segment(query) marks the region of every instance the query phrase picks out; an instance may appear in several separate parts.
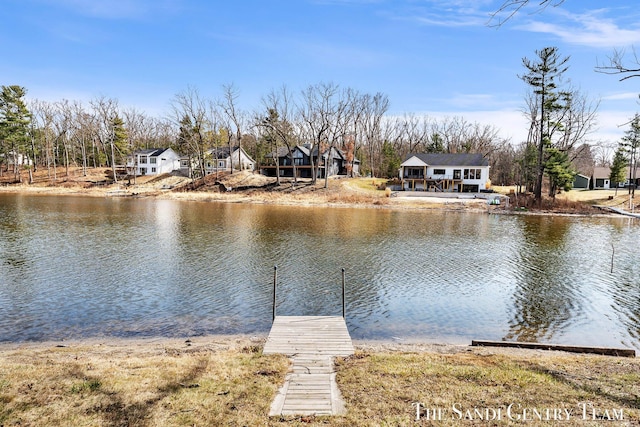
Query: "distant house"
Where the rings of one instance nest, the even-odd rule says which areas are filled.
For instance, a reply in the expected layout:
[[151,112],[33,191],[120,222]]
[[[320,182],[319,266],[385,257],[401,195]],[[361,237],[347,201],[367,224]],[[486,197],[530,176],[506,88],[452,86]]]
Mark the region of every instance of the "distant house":
[[[25,154],[20,153],[15,151],[9,151],[6,157],[6,161],[7,165],[13,167],[14,165],[21,166],[33,166],[33,161]],[[0,154],[0,158],[5,158],[5,154]]]
[[573,187],[575,189],[589,189],[589,186],[591,181],[590,177],[580,174],[576,174],[574,178]]
[[233,168],[239,170],[247,170],[254,171],[256,163],[242,148],[234,147],[232,152],[228,146],[227,147],[215,148],[207,151],[205,158],[205,170],[207,175],[219,171],[229,171]]
[[[207,175],[218,172],[228,172],[232,170],[247,170],[254,171],[256,163],[242,148],[235,147],[231,149],[228,147],[213,148],[205,152],[204,157],[204,173]],[[199,161],[192,157],[186,156],[182,156],[180,160],[180,170],[186,176],[192,177],[195,170],[197,171],[196,175],[200,175],[200,170]]]
[[418,153],[408,155],[401,165],[400,172],[400,178],[402,182],[402,189],[408,191],[458,192],[479,192],[490,187],[488,160],[478,153]]
[[592,179],[594,189],[610,189],[624,187],[629,185],[629,183],[634,183],[636,187],[640,186],[640,169],[636,169],[635,180],[630,176],[628,167],[626,168],[624,173],[625,179],[623,182],[618,183],[610,182],[611,171],[609,167],[594,167],[594,173]]
[[609,167],[595,167],[594,170],[592,179],[593,181],[593,189],[608,189],[613,188],[610,182],[610,177],[611,171]]
[[[294,177],[294,164],[296,177],[301,178],[310,178],[314,175],[311,169],[311,159],[318,168],[318,178],[323,178],[328,164],[328,176],[347,175],[349,163],[346,154],[340,149],[333,147],[323,153],[318,167],[318,149],[315,146],[312,153],[309,144],[293,146],[290,154],[286,147],[281,147],[275,152],[269,153],[266,157],[269,162],[261,167],[261,174],[268,176],[277,176],[278,170],[281,177]],[[359,175],[359,171],[360,161],[354,158],[351,165],[353,176]]]
[[127,171],[132,174],[139,175],[156,175],[173,172],[180,169],[180,157],[175,151],[170,148],[153,148],[136,151],[127,159]]

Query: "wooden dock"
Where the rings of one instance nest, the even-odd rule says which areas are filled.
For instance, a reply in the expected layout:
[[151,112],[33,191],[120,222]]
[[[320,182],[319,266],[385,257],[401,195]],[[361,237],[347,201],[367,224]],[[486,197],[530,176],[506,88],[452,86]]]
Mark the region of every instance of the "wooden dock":
[[344,413],[344,404],[335,380],[333,358],[337,356],[347,356],[354,353],[353,345],[343,317],[331,316],[279,316],[275,319],[263,350],[263,354],[286,354],[292,359],[292,367],[283,386],[271,405],[270,416],[285,415],[338,415]]

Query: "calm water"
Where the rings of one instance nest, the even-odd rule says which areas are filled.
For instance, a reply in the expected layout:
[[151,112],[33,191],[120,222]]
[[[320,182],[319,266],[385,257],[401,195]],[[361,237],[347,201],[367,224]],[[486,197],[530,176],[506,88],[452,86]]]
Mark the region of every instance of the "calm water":
[[[220,333],[267,333],[271,323],[273,265],[278,265],[278,313],[285,315],[341,315],[341,267],[347,270],[347,321],[352,337],[467,343],[472,339],[527,340],[573,344],[640,347],[640,267],[638,261],[639,223],[629,219],[596,219],[489,215],[485,214],[388,211],[379,209],[307,208],[107,198],[28,196],[0,194],[0,341],[50,340],[110,336],[160,336],[181,337]],[[612,243],[615,249],[614,270],[611,274]]]

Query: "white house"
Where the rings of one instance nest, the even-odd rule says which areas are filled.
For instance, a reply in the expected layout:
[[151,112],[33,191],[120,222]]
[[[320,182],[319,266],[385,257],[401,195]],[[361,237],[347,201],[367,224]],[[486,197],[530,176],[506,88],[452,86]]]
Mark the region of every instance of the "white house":
[[400,174],[403,190],[412,191],[457,192],[477,192],[490,188],[488,160],[478,153],[418,153],[409,155],[401,165]]
[[[33,161],[26,155],[15,151],[11,151],[7,153],[6,161],[8,166],[12,166],[16,165],[21,166],[33,166]],[[5,158],[4,154],[0,154],[0,157]]]
[[128,158],[127,165],[127,170],[131,173],[138,175],[158,175],[175,171],[180,169],[180,157],[175,151],[170,148],[163,149],[153,148],[151,149],[146,149],[135,152]]

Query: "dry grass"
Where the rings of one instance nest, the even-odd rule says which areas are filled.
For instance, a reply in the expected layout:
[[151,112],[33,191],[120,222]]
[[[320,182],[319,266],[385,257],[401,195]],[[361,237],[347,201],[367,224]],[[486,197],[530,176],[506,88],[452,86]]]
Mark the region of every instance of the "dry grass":
[[259,348],[253,347],[225,350],[193,349],[183,346],[173,345],[151,351],[124,347],[107,349],[84,346],[8,351],[0,352],[0,425],[41,426],[130,426],[257,425],[263,424],[271,401],[281,383],[288,368],[288,361],[282,356],[262,356]]
[[[340,388],[350,410],[344,425],[413,425],[416,417],[415,402],[420,402],[428,408],[442,408],[442,420],[436,425],[460,425],[460,415],[454,411],[454,404],[469,424],[472,418],[477,423],[486,424],[474,410],[478,409],[486,416],[485,408],[506,410],[510,403],[516,408],[544,409],[549,408],[565,408],[573,410],[574,418],[557,424],[570,426],[598,425],[602,420],[583,420],[580,404],[591,403],[601,416],[605,410],[623,410],[624,420],[634,425],[640,424],[640,363],[635,359],[614,359],[602,357],[568,356],[564,355],[524,356],[517,357],[499,354],[478,354],[470,352],[455,354],[411,353],[362,353],[339,362],[338,380]],[[501,425],[522,425],[522,421],[511,421],[504,416]],[[466,416],[466,410],[471,410],[470,417]]]
[[460,424],[452,410],[454,404],[463,409],[504,408],[511,403],[537,409],[562,407],[574,410],[574,419],[561,425],[598,425],[601,420],[587,422],[578,416],[580,403],[590,403],[602,414],[604,410],[622,410],[627,425],[640,425],[640,361],[633,359],[534,351],[513,351],[458,347],[454,350],[415,352],[371,349],[337,361],[337,380],[347,406],[347,415],[338,417],[268,417],[269,407],[284,379],[289,364],[284,356],[263,356],[259,344],[200,338],[196,344],[162,341],[153,343],[125,342],[114,344],[71,344],[63,349],[44,344],[0,348],[0,426],[184,426],[335,425],[339,426],[428,425],[415,422],[415,401],[448,411],[440,425]]

